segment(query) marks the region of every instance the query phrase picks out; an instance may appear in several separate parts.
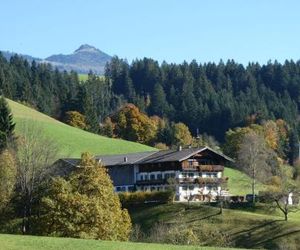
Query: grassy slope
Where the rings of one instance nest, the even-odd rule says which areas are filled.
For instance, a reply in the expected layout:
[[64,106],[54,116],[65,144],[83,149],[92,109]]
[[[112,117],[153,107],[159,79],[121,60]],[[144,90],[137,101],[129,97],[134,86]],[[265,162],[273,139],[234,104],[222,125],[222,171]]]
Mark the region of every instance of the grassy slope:
[[[224,209],[222,215],[218,214],[219,208],[197,204],[192,204],[189,210],[186,204],[164,204],[166,205],[146,206],[139,208],[129,209],[132,219],[135,224],[139,224],[144,231],[148,230],[158,221],[162,221],[166,223],[174,223],[180,219],[184,222],[199,229],[203,223],[208,223],[227,233],[235,243],[235,247],[256,248],[262,248],[275,249],[278,244],[284,245],[288,242],[294,247],[300,245],[300,212],[291,215],[288,222],[283,221],[283,216],[279,211],[275,211],[258,204],[256,208]],[[206,244],[214,244],[212,241]],[[298,249],[296,248],[285,248],[288,249]]]
[[[78,74],[78,77],[80,81],[85,82],[88,78],[88,74]],[[99,77],[103,79],[104,79],[104,76],[100,75],[101,76],[97,76]]]
[[[238,170],[231,168],[225,168],[224,172],[224,176],[229,177],[228,182],[228,186],[230,194],[237,195],[243,195],[250,194],[252,193],[251,184],[251,180],[249,176],[243,173]],[[263,184],[262,186],[259,182],[256,187],[257,192],[258,191],[263,189]]]
[[78,76],[79,80],[85,82],[88,78],[88,74],[78,74]]
[[178,246],[155,244],[138,243],[120,242],[99,241],[93,240],[85,240],[65,238],[38,237],[34,236],[7,235],[0,235],[0,248],[4,250],[53,250],[57,249],[62,250],[124,250],[188,250],[216,250],[221,248],[200,247],[186,246]]
[[135,152],[149,151],[153,151],[153,148],[140,144],[123,140],[109,138],[93,134],[67,125],[37,111],[29,108],[14,101],[8,100],[10,106],[12,110],[16,124],[16,130],[19,134],[23,123],[32,123],[37,124],[43,128],[43,132],[48,136],[54,139],[58,143],[60,151],[60,156],[67,157],[79,157],[83,151],[88,151],[94,154],[111,154]]

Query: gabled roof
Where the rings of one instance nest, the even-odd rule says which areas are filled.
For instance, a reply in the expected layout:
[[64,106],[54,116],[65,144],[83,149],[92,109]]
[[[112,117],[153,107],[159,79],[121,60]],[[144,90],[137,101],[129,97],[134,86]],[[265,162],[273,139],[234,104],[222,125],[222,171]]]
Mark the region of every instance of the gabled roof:
[[156,151],[150,151],[150,152],[130,153],[126,154],[110,155],[100,155],[95,157],[96,159],[101,161],[101,164],[102,162],[104,166],[125,165],[130,165],[134,164],[139,161],[151,155],[156,153]]
[[208,150],[216,154],[224,159],[224,160],[233,162],[233,159],[208,147],[205,147],[201,148],[184,148],[180,150],[165,150],[159,151],[135,163],[140,164],[152,163],[169,162],[175,161],[179,162],[183,161],[189,158],[198,153]]
[[[179,162],[183,161],[189,158],[198,153],[208,150],[212,152],[227,161],[235,162],[234,160],[227,156],[212,149],[208,147],[201,148],[184,148],[180,150],[166,150],[145,152],[135,153],[122,154],[112,155],[99,155],[94,158],[99,161],[105,166],[109,167],[112,166],[117,166],[139,164],[155,163],[168,162],[175,162],[173,161]],[[66,158],[61,160],[73,166],[78,166],[80,159]]]
[[[150,152],[130,153],[126,154],[108,155],[101,155],[95,156],[95,159],[99,161],[105,166],[125,165],[132,165],[146,157],[147,157],[157,152],[155,151],[150,151]],[[78,166],[80,159],[68,158],[63,158],[65,159],[60,159],[74,166]]]

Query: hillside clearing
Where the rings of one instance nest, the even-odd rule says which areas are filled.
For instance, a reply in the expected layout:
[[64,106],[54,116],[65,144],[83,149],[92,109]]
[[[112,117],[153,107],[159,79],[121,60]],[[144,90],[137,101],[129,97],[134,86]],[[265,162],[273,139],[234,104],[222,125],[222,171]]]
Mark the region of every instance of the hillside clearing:
[[134,152],[153,151],[157,149],[144,145],[119,139],[114,139],[101,136],[76,128],[69,126],[33,109],[27,107],[14,101],[8,100],[9,105],[12,110],[16,124],[16,130],[17,134],[20,134],[22,129],[22,124],[26,123],[33,124],[36,126],[41,127],[44,133],[50,138],[51,138],[58,144],[60,157],[80,157],[81,153],[87,151],[94,154],[117,154]]
[[[241,195],[252,194],[251,183],[252,182],[250,177],[244,173],[236,169],[226,167],[224,171],[224,176],[229,177],[228,182],[229,193],[233,195]],[[263,190],[264,186],[262,184],[258,183],[257,182],[256,188],[257,194],[259,190]]]

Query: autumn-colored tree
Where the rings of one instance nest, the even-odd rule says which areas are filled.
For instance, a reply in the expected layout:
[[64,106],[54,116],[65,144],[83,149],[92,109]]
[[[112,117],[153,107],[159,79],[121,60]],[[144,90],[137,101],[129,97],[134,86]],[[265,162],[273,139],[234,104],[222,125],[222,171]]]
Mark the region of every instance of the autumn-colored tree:
[[166,145],[167,144],[162,143],[157,143],[153,146],[156,148],[160,150],[166,150],[170,148]]
[[239,127],[232,130],[232,129],[226,132],[225,141],[223,148],[224,153],[234,158],[237,158],[237,153],[240,147],[242,141],[245,135],[249,133],[253,132],[263,137],[267,146],[273,150],[277,153],[279,157],[283,158],[287,158],[288,151],[289,147],[289,128],[286,122],[281,119],[274,121],[270,120],[266,121],[261,125],[255,124],[251,124],[246,127]]
[[263,125],[263,128],[265,141],[270,148],[274,150],[275,150],[278,148],[279,138],[278,128],[275,122],[271,120],[267,120]]
[[151,119],[145,114],[141,112],[135,105],[131,104],[127,104],[119,110],[116,114],[111,117],[112,121],[115,125],[115,134],[119,137],[124,139],[146,144],[151,144],[156,136],[157,132],[157,127],[155,126],[155,122]]
[[178,146],[179,145],[184,146],[191,145],[192,143],[192,139],[193,139],[188,127],[183,123],[179,122],[181,123],[176,123],[172,125],[173,140],[173,144]]
[[71,126],[82,129],[87,129],[86,119],[84,115],[83,115],[77,111],[67,111],[65,117],[65,122]]
[[83,153],[79,165],[69,177],[67,180],[60,177],[54,179],[50,182],[47,193],[42,200],[42,215],[40,219],[41,231],[42,234],[68,237],[89,238],[105,240],[128,240],[129,234],[131,230],[131,221],[127,210],[121,209],[121,205],[118,197],[114,190],[112,182],[105,168],[88,153]]
[[114,133],[115,125],[112,121],[110,117],[106,117],[100,127],[100,133],[105,136],[112,138],[115,137]]
[[16,179],[16,170],[15,161],[13,156],[8,150],[4,150],[0,155],[0,210],[4,208],[6,206],[10,199],[15,185]]
[[253,124],[247,127],[239,127],[232,130],[233,129],[231,129],[226,132],[225,139],[225,143],[223,147],[223,150],[225,154],[230,156],[233,158],[237,158],[237,153],[243,140],[245,136],[246,135],[252,132],[257,132],[255,133],[261,134],[263,129],[260,125]]

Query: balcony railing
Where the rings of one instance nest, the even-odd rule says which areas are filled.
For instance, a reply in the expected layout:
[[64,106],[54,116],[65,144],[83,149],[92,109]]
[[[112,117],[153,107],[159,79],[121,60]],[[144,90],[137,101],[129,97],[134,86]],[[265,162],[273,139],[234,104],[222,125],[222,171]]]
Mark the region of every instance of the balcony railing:
[[195,183],[200,184],[220,184],[227,183],[228,179],[228,177],[217,178],[205,177],[200,177],[195,179]]
[[147,180],[137,180],[136,183],[138,185],[156,185],[167,184],[167,180],[165,179],[152,179]]
[[182,166],[183,170],[190,170],[206,172],[213,172],[224,171],[224,166],[220,165],[212,165],[214,164],[206,165],[200,164],[197,162],[190,162],[190,164],[188,165],[184,165]]
[[195,180],[197,179],[190,177],[186,177],[182,178],[178,178],[176,179],[178,183],[195,183]]
[[198,167],[199,171],[206,172],[215,172],[224,171],[224,166],[220,165],[199,165]]

